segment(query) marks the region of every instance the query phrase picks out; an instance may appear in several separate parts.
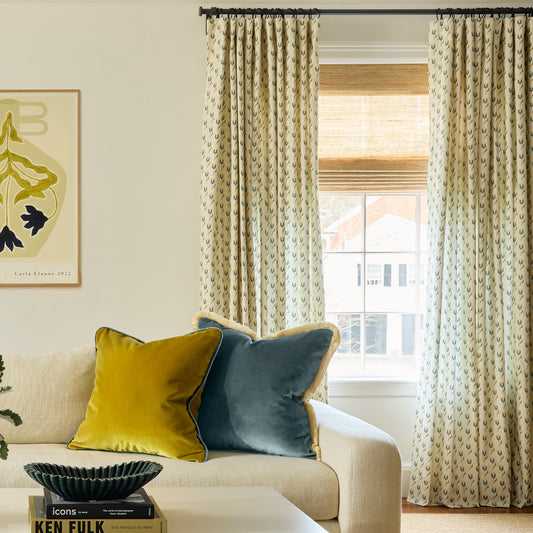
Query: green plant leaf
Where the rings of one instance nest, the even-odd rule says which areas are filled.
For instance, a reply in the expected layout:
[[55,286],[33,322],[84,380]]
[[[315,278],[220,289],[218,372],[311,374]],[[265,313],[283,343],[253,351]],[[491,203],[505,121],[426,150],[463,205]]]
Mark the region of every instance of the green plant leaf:
[[[12,423],[16,426],[22,425],[22,418],[16,413],[9,409],[0,410],[0,419],[5,419]],[[8,452],[8,446],[4,438],[0,433],[0,459],[7,460]],[[2,355],[0,353],[0,383],[2,380],[5,367]],[[0,389],[0,393],[8,392],[13,390],[13,387],[9,386],[2,386]]]
[[22,424],[22,420],[20,416],[16,413],[12,411],[9,409],[4,409],[0,410],[0,419],[4,419],[9,421],[15,425],[16,426],[18,426]]
[[8,455],[8,446],[3,437],[4,436],[0,436],[1,437],[0,442],[0,459],[6,460]]

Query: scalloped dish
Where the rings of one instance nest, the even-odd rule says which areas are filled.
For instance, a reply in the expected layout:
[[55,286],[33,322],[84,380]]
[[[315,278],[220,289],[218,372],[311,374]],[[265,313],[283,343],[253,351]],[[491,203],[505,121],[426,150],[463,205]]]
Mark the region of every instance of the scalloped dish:
[[147,461],[135,461],[120,464],[90,468],[60,465],[45,463],[32,463],[24,465],[24,470],[32,479],[64,499],[78,501],[117,499],[125,498],[143,486],[159,474],[163,467],[158,463]]

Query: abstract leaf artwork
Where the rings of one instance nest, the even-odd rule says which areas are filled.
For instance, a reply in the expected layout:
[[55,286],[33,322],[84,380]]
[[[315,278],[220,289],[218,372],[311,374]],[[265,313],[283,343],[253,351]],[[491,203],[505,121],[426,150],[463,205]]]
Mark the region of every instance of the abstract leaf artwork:
[[12,92],[0,91],[0,284],[79,284],[78,253],[78,142],[79,91],[24,91]]

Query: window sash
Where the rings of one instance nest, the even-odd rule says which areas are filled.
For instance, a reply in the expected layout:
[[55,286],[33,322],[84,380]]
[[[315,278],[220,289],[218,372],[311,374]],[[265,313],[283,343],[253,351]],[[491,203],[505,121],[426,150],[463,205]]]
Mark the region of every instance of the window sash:
[[[414,357],[416,368],[420,354],[422,335],[421,317],[425,314],[421,298],[421,291],[424,278],[422,274],[424,252],[421,240],[421,219],[422,199],[425,195],[425,191],[421,193],[416,193],[416,236],[414,248],[383,251],[368,251],[367,246],[367,196],[373,196],[369,193],[355,193],[356,196],[361,196],[361,209],[363,242],[362,251],[344,250],[323,250],[323,257],[337,255],[359,255],[361,260],[361,266],[356,269],[354,282],[361,291],[362,306],[356,306],[344,308],[329,308],[326,300],[326,314],[329,320],[334,322],[341,317],[344,325],[348,317],[351,324],[350,332],[344,332],[343,348],[338,354],[345,355],[351,353],[360,367],[356,372],[342,375],[345,377],[365,377],[377,375],[368,369],[369,359],[377,355],[386,357],[390,357],[387,339],[380,339],[379,347],[371,335],[377,334],[376,320],[385,321],[380,327],[386,326],[389,317],[398,316],[400,321],[402,330],[401,355],[405,357]],[[410,281],[413,277],[415,300],[414,307],[397,310],[371,307],[368,302],[371,291],[378,287],[391,287],[391,283],[387,283],[388,277],[397,275],[392,284],[393,288],[411,286]],[[398,262],[395,275],[392,268],[386,263],[375,263],[376,259],[384,255],[412,255],[415,259],[414,266]],[[410,196],[414,194],[396,189],[392,192],[383,195]],[[408,323],[415,326],[410,337],[403,335]],[[332,375],[337,375],[335,357],[331,365]],[[354,351],[346,350],[349,346],[358,348]],[[381,375],[389,377],[395,375],[385,372]],[[382,354],[383,342],[386,349]],[[388,265],[391,270],[387,272]]]

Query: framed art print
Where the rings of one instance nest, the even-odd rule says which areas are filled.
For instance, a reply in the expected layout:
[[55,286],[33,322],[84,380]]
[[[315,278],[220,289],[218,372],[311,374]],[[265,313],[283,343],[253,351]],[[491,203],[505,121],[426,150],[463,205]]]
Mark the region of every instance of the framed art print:
[[79,90],[46,90],[0,91],[0,285],[76,285],[80,284],[79,258]]

